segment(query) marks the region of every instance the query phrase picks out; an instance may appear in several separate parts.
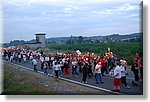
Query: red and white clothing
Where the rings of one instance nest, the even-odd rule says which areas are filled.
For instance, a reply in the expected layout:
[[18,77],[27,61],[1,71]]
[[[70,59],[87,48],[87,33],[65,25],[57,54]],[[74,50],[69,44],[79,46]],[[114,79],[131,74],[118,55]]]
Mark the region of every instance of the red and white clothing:
[[118,66],[116,66],[114,70],[114,86],[120,86],[121,84],[121,68]]
[[114,72],[114,77],[119,79],[120,77],[121,79],[121,68],[119,66],[119,65],[115,67]]

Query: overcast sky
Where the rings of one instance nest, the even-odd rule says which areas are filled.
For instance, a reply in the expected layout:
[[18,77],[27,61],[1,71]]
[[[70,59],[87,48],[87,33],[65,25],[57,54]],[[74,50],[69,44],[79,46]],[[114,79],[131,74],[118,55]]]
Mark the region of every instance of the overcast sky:
[[140,5],[141,0],[3,0],[2,4],[3,10],[3,37],[4,35],[3,41],[5,42],[9,42],[12,40],[19,39],[26,40],[30,40],[35,38],[35,33],[40,32],[45,32],[47,33],[46,37],[55,37],[72,36],[70,35],[77,36],[81,35],[83,36],[102,35],[118,33],[121,34],[128,34],[136,32],[141,32],[139,31],[140,13]]

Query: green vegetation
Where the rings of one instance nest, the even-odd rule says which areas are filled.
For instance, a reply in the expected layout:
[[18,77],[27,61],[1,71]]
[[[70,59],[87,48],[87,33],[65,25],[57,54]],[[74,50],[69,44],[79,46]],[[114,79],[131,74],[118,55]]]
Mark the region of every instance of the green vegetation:
[[38,83],[35,78],[36,78],[35,75],[28,74],[27,72],[19,70],[19,69],[4,65],[5,70],[4,71],[4,92],[3,90],[2,95],[31,95],[35,94],[33,95],[49,94],[54,94],[54,92],[50,89],[52,88],[46,88]]
[[61,51],[65,52],[63,51],[76,52],[74,51],[79,50],[83,53],[89,52],[93,52],[99,55],[100,55],[107,51],[108,47],[110,47],[112,52],[117,55],[118,58],[122,57],[126,58],[127,61],[130,66],[133,62],[133,58],[135,54],[136,50],[137,51],[139,52],[141,57],[144,57],[142,56],[143,50],[142,43],[138,42],[114,42],[112,43],[92,43],[76,44],[47,44],[46,47],[52,50],[57,50]]

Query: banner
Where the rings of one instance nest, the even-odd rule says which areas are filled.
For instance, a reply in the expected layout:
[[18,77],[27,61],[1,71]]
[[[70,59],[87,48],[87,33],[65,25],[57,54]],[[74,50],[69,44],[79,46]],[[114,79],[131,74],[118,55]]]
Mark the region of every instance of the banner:
[[78,50],[75,52],[79,55],[81,55],[81,52]]

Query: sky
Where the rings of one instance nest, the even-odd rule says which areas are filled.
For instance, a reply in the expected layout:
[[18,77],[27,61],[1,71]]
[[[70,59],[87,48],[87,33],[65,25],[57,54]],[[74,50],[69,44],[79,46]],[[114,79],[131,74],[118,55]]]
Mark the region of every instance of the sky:
[[141,0],[3,0],[2,3],[2,10],[3,38],[3,42],[9,42],[12,40],[18,40],[16,39],[28,41],[27,40],[35,39],[35,35],[33,34],[43,32],[47,34],[46,36],[47,38],[54,37],[64,37],[73,35],[74,36],[91,36],[113,34],[128,34],[138,32],[140,32],[140,4]]

